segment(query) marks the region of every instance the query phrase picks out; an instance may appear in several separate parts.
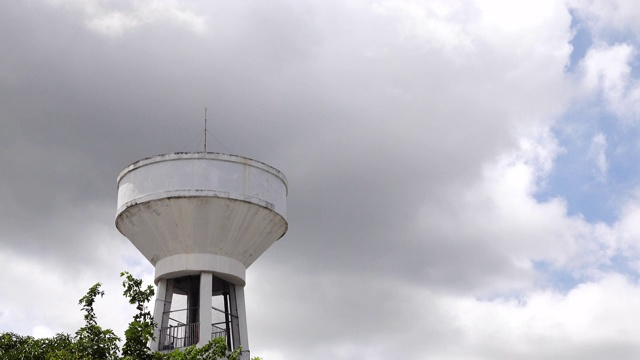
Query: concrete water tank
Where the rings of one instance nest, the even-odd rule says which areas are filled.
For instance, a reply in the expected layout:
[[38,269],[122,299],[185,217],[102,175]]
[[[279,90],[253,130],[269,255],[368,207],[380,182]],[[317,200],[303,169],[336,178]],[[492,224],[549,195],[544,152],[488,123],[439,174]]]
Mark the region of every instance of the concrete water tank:
[[[203,345],[215,336],[225,336],[231,348],[242,347],[247,358],[248,347],[244,301],[245,272],[247,268],[277,240],[286,233],[288,226],[286,214],[287,180],[280,171],[264,163],[239,156],[215,153],[174,153],[140,160],[125,168],[118,178],[118,193],[116,226],[155,267],[155,282],[158,287],[154,318],[158,326],[155,346],[157,350],[168,350],[193,344]],[[172,325],[171,320],[177,316],[174,299],[177,294],[186,295],[185,315]],[[218,310],[222,314],[224,325],[214,319]],[[211,300],[217,296],[222,297],[217,308]]]

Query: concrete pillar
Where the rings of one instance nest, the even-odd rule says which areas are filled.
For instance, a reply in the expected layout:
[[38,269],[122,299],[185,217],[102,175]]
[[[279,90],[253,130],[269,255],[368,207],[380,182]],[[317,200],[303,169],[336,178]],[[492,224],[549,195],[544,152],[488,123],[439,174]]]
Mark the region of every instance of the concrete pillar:
[[250,360],[250,353],[248,339],[247,321],[246,312],[244,290],[244,286],[230,285],[230,292],[232,323],[232,329],[234,340],[234,350],[241,346],[242,348],[242,355],[241,360]]
[[162,342],[161,344],[160,333],[161,328],[168,326],[169,316],[173,294],[173,280],[160,279],[158,283],[153,318],[156,325],[154,332],[154,338],[150,344],[150,349],[156,351],[161,350]]
[[201,347],[208,343],[211,339],[212,327],[212,290],[213,276],[211,272],[202,272],[200,276],[200,289],[199,293],[200,297],[199,302],[199,338],[198,347]]
[[162,328],[168,327],[170,318],[170,314],[174,289],[174,279],[167,279],[166,282],[165,301],[164,299],[163,308],[164,308],[161,321],[158,325]]
[[198,276],[197,283],[195,282],[188,281],[186,294],[187,296],[187,302],[186,323],[191,324],[199,322],[199,318],[200,284],[200,280]]

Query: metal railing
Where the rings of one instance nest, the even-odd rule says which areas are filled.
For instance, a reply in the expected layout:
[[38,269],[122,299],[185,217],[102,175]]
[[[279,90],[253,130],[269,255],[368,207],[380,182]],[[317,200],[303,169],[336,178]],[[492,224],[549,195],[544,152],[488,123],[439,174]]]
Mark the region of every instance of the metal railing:
[[199,323],[193,323],[189,324],[182,324],[175,326],[171,326],[160,329],[160,333],[158,341],[159,346],[159,350],[168,350],[187,347],[197,344],[199,340]]
[[227,333],[226,329],[220,327],[215,324],[212,324],[212,330],[211,339],[216,339],[214,338],[221,337],[226,338],[227,334]]
[[[160,329],[159,343],[159,350],[170,350],[187,347],[198,344],[199,338],[199,323],[194,323],[190,324],[182,324],[175,326],[171,326]],[[226,338],[227,334],[227,330],[212,324],[211,340],[218,337]]]
[[[183,322],[188,316],[185,312],[198,308],[189,308],[167,311],[162,315],[172,315],[178,318],[168,317],[170,326],[160,328],[158,343],[158,350],[163,351],[169,351],[175,349],[185,348],[197,344],[200,338],[199,334],[200,330],[198,322],[186,324]],[[229,332],[229,317],[233,317],[237,318],[237,316],[229,314],[224,310],[212,306],[214,323],[213,321],[210,337],[207,341],[218,337],[226,338],[231,335]]]

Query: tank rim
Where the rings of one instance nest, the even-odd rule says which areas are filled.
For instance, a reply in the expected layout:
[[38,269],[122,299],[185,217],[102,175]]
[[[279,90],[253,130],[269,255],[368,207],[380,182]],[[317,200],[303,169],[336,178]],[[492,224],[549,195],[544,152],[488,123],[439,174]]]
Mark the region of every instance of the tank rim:
[[199,159],[225,161],[240,163],[244,163],[264,170],[278,176],[284,183],[286,188],[288,188],[288,182],[285,175],[277,169],[263,162],[246,157],[237,155],[213,152],[176,152],[158,155],[141,159],[132,163],[123,169],[117,178],[117,185],[127,173],[144,166],[165,161],[173,161],[187,159]]

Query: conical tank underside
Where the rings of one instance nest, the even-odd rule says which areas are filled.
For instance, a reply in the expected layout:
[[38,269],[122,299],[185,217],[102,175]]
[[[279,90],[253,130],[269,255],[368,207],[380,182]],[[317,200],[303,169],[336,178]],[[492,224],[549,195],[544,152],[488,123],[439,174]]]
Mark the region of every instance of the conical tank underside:
[[[206,267],[224,277],[224,273],[231,273],[230,281],[243,282],[245,269],[287,231],[286,208],[287,185],[286,178],[277,170],[261,162],[237,156],[213,153],[178,153],[158,156],[136,162],[123,170],[118,179],[118,207],[116,217],[116,225],[119,231],[128,238],[154,266],[163,264],[163,273],[159,274],[156,266],[156,279],[165,273],[183,274],[191,270],[204,270],[198,259],[206,259]],[[229,265],[235,270],[228,270]]]

